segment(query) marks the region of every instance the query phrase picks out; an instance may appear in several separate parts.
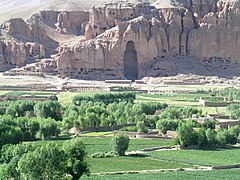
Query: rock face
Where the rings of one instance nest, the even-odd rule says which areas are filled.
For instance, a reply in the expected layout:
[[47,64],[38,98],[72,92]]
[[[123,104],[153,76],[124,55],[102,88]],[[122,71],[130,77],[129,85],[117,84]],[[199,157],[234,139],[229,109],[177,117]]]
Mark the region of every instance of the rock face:
[[[50,72],[64,76],[85,79],[95,79],[99,80],[108,79],[138,79],[147,76],[154,76],[167,75],[161,71],[172,72],[175,70],[167,64],[166,67],[159,66],[164,64],[159,62],[174,58],[189,59],[196,59],[204,65],[208,63],[218,63],[221,69],[221,63],[226,64],[226,69],[228,64],[236,64],[240,63],[240,39],[239,35],[240,31],[240,15],[239,10],[240,4],[238,0],[204,0],[200,1],[184,0],[159,0],[152,4],[144,2],[139,2],[119,1],[92,7],[89,12],[77,11],[42,11],[34,15],[26,22],[20,19],[16,19],[5,22],[1,27],[3,36],[8,36],[12,37],[11,41],[7,40],[2,41],[0,45],[0,62],[9,63],[16,65],[23,65],[27,59],[32,60],[50,56],[55,53],[54,59],[40,62],[30,68],[34,71]],[[19,60],[15,58],[18,51],[21,55]]]

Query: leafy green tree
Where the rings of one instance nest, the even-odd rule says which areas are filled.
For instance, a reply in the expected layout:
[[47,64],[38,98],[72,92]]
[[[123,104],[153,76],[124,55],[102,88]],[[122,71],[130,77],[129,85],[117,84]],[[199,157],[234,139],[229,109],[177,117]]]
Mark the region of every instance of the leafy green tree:
[[161,134],[166,134],[168,130],[176,130],[176,129],[178,126],[178,122],[177,120],[165,119],[161,119],[157,122],[156,127]]
[[209,128],[209,129],[206,130],[206,135],[208,143],[209,148],[210,147],[214,147],[217,143],[216,136],[216,132],[213,130]]
[[198,134],[198,146],[201,148],[206,147],[208,144],[208,139],[207,138],[205,129],[201,128],[200,128],[197,134]]
[[144,134],[148,133],[148,129],[145,125],[143,121],[137,121],[136,128],[137,128],[137,132],[146,133]]
[[218,132],[216,137],[218,144],[223,146],[229,144],[229,139],[230,135],[228,131],[226,130],[222,130],[218,131]]
[[23,131],[24,136],[24,140],[27,141],[31,141],[35,139],[36,135],[39,130],[40,126],[38,120],[36,118],[32,118],[20,117],[21,118],[17,118],[16,123],[17,121],[17,125],[21,128],[22,133]]
[[112,142],[115,152],[120,156],[124,156],[125,153],[128,148],[130,139],[129,138],[126,134],[121,133],[119,134],[114,135],[113,140],[112,138]]
[[64,143],[63,148],[64,151],[67,156],[67,163],[66,167],[67,173],[71,175],[73,180],[78,180],[84,174],[85,174],[89,175],[89,171],[87,162],[86,161],[86,155],[87,155],[84,144],[83,143],[80,139],[74,139]]
[[9,179],[13,178],[16,179],[20,179],[20,174],[17,169],[18,162],[23,155],[31,151],[35,150],[36,147],[32,144],[23,144],[11,145],[10,144],[3,146],[3,148],[1,150],[1,154],[0,163],[1,163],[5,164],[4,168],[4,172],[7,177],[9,177]]
[[10,167],[9,164],[0,164],[0,179],[3,180],[7,179],[11,179],[11,176],[9,176],[9,171]]
[[215,129],[215,126],[216,122],[212,120],[209,120],[205,119],[203,124],[201,125],[206,129],[210,128],[211,129]]
[[42,102],[38,102],[34,107],[34,112],[37,117],[44,118],[52,118],[56,120],[60,120],[62,119],[61,114],[61,113],[63,109],[60,103],[56,101],[44,101]]
[[60,132],[59,125],[58,125],[59,123],[52,119],[48,118],[49,119],[39,119],[39,123],[40,125],[39,130],[36,135],[36,137],[41,139],[45,139],[58,136]]
[[167,107],[160,115],[160,119],[179,119],[181,115],[181,110],[179,108],[171,106]]
[[33,111],[33,106],[34,108],[35,102],[33,101],[14,101],[9,103],[6,110],[6,114],[11,116],[14,117],[21,117],[26,115],[26,111],[27,112]]
[[42,147],[37,147],[34,151],[24,154],[20,159],[18,163],[18,169],[21,175],[22,180],[23,179],[40,180],[50,179],[48,180],[59,179],[66,177],[66,155],[62,149],[57,145],[53,143],[49,143]]
[[1,121],[0,123],[0,149],[1,149],[3,145],[8,144],[16,144],[23,141],[24,137],[24,135],[20,128],[18,127],[11,126],[3,123]]
[[177,137],[179,141],[180,145],[185,146],[185,147],[188,146],[197,144],[197,136],[195,131],[194,133],[192,126],[192,122],[190,121],[186,122],[183,122],[178,125],[177,132]]

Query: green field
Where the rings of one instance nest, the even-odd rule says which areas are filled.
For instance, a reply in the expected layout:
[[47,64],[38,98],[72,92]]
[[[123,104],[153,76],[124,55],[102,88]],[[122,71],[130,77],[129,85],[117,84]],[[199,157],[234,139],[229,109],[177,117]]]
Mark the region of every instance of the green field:
[[209,97],[209,94],[205,94],[201,93],[196,94],[192,93],[193,94],[143,94],[137,95],[137,100],[138,102],[145,101],[155,101],[165,103],[169,105],[178,106],[182,107],[183,106],[190,106],[194,108],[201,109],[202,109],[205,114],[206,112],[212,114],[219,113],[223,113],[227,114],[227,107],[203,107],[199,102],[200,97]]
[[10,92],[11,91],[1,91],[0,89],[0,95],[4,95]]
[[8,92],[4,94],[4,95],[12,97],[27,95],[36,95],[34,96],[41,95],[50,96],[56,94],[53,92],[46,92],[32,91],[10,91],[12,92]]
[[194,171],[184,172],[180,171],[176,172],[157,173],[137,174],[129,174],[117,175],[97,176],[83,177],[84,180],[237,180],[239,179],[240,169],[232,169],[228,170],[210,171]]
[[68,104],[72,103],[72,98],[73,100],[74,96],[79,95],[88,96],[92,96],[97,93],[105,93],[108,91],[88,91],[84,92],[60,92],[58,95],[59,100],[61,103]]
[[149,157],[133,157],[125,156],[123,157],[102,158],[93,158],[88,159],[88,162],[90,166],[90,169],[91,173],[109,172],[124,171],[140,171],[144,170],[163,169],[169,169],[184,168],[193,167],[189,165],[185,165],[178,163],[165,161],[161,161],[152,159]]
[[226,149],[208,150],[187,150],[167,151],[162,151],[154,152],[150,153],[151,156],[156,159],[165,160],[172,161],[170,162],[185,163],[195,165],[211,166],[226,165],[239,164],[240,162],[240,158],[239,153],[240,155],[240,149],[238,148],[234,148],[230,149]]
[[[86,147],[86,149],[89,155],[90,155],[97,152],[108,152],[112,150],[111,143],[111,138],[109,137],[102,138],[96,137],[83,137],[81,138]],[[145,148],[158,147],[168,146],[172,146],[174,145],[174,141],[173,140],[169,140],[147,139],[131,139],[130,142],[129,146],[128,151],[133,151],[140,150]],[[38,145],[39,145],[51,142],[55,142],[61,145],[67,140],[52,140],[54,141],[48,140],[50,141],[39,141],[33,142]]]

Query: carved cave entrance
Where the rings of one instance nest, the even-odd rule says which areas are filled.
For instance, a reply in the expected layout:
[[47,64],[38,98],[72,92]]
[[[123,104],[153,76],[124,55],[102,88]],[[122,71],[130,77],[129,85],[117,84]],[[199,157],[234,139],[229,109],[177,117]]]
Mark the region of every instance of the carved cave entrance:
[[137,55],[137,51],[135,50],[135,46],[133,41],[129,41],[128,43],[127,41],[126,49],[124,53],[124,75],[125,79],[132,80],[137,80],[138,78],[138,66]]

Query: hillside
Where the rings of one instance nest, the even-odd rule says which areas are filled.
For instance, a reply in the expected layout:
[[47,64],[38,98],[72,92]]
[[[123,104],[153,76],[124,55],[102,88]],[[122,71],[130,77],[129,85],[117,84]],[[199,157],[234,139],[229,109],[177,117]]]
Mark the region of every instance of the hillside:
[[93,79],[97,80],[112,79],[140,79],[146,77],[154,77],[176,75],[180,73],[189,73],[201,75],[216,75],[226,77],[238,76],[240,52],[239,23],[240,16],[239,11],[239,0],[205,0],[201,1],[179,0],[164,0],[150,1],[138,0],[118,1],[110,0],[106,2],[102,0],[87,1],[83,0],[56,0],[17,0],[13,1],[3,0],[0,4],[1,33],[0,40],[0,58],[1,72],[17,67],[22,67],[22,71],[49,73],[61,77],[70,77],[80,79]]

